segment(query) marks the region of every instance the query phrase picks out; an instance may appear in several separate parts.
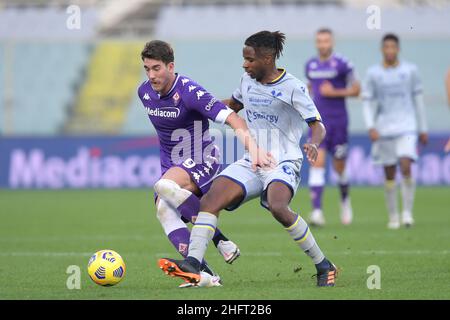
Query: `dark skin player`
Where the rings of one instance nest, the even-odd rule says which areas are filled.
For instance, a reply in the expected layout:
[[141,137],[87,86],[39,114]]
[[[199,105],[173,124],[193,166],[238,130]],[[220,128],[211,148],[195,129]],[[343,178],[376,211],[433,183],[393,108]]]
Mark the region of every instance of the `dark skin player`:
[[[227,178],[219,176],[214,181],[209,191],[201,200],[200,211],[205,211],[218,216],[221,210],[241,202],[244,196],[244,190],[238,184]],[[243,56],[244,60],[243,67],[250,77],[265,85],[278,77],[283,72],[276,68],[274,54],[261,49],[257,50],[250,46],[243,47]],[[275,219],[285,227],[292,225],[295,222],[296,216],[288,206],[293,196],[292,191],[284,184],[276,181],[269,184],[267,194],[269,209]],[[320,121],[315,121],[308,124],[312,131],[312,137],[310,142],[303,145],[303,148],[309,162],[313,165],[317,159],[318,153],[318,146],[325,136],[325,129],[323,125]],[[245,107],[234,99],[229,99],[224,102],[237,112]]]
[[[160,268],[168,275],[182,278],[191,283],[198,283],[201,279],[199,271],[199,259],[203,257],[206,249],[208,233],[217,225],[218,217],[221,210],[237,204],[244,200],[245,190],[236,182],[224,176],[218,176],[213,182],[209,191],[200,201],[200,216],[202,221],[195,226],[196,237],[191,236],[190,254],[192,248],[193,254],[181,261],[167,258],[159,259],[158,263]],[[244,62],[243,67],[251,78],[263,85],[273,83],[283,76],[284,70],[277,69],[275,61],[279,58],[282,53],[285,36],[279,32],[261,31],[249,37],[245,42],[243,53]],[[267,200],[268,208],[276,220],[280,222],[286,229],[295,230],[291,235],[296,242],[307,240],[308,228],[306,223],[299,224],[301,220],[288,206],[294,194],[289,187],[275,178],[264,191]],[[317,272],[317,286],[326,287],[334,286],[337,270],[334,264],[324,257],[313,238],[312,243],[308,243],[308,247],[302,248],[314,261],[313,255],[322,261],[315,261]],[[312,140],[303,146],[307,158],[312,164],[316,161],[318,154],[318,146],[322,141],[325,135],[325,128],[319,120],[308,123],[312,130]],[[237,112],[245,107],[234,99],[233,99],[224,101]],[[257,170],[256,166],[252,166],[253,170]]]

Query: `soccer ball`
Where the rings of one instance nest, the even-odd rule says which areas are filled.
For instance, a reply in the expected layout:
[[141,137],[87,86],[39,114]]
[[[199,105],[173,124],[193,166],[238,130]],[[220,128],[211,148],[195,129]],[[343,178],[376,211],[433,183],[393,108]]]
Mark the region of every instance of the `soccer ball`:
[[116,252],[112,250],[101,250],[92,255],[88,263],[88,273],[90,277],[96,284],[104,286],[112,286],[116,284],[122,280],[125,274],[126,267],[124,262],[121,256]]

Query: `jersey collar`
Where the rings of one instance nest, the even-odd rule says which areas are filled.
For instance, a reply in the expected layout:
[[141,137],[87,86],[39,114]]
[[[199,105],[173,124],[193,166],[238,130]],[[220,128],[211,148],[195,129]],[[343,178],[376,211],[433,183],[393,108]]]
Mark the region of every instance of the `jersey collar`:
[[286,74],[286,69],[282,68],[277,69],[283,72],[276,78],[270,82],[266,83],[269,85],[272,85],[277,83],[283,79]]

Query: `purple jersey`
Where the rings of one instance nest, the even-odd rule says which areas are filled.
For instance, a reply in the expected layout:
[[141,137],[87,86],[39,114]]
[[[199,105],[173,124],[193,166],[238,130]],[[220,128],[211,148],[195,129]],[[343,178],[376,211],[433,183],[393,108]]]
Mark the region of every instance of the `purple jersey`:
[[198,165],[208,161],[202,157],[213,154],[218,150],[211,151],[211,147],[216,149],[208,133],[209,125],[209,119],[223,124],[232,110],[215,98],[201,86],[187,77],[176,74],[176,79],[170,91],[162,97],[152,89],[150,81],[146,81],[138,88],[138,94],[147,112],[149,118],[156,130],[160,143],[160,157],[162,173],[163,175],[170,167],[184,163],[190,164],[193,159]]
[[305,73],[311,87],[311,95],[313,96],[313,100],[325,123],[327,122],[328,118],[341,117],[347,118],[347,114],[345,102],[345,98],[329,98],[321,95],[319,89],[321,84],[326,80],[330,81],[335,88],[344,88],[355,79],[355,75],[354,77],[353,65],[343,57],[337,54],[332,54],[330,58],[322,62],[318,57],[311,58],[305,65]]

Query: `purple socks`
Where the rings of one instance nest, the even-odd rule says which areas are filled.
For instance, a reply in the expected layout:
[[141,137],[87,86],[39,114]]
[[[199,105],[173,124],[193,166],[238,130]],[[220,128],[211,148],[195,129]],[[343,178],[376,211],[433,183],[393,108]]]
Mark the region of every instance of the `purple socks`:
[[347,199],[349,192],[349,184],[339,184],[339,187],[341,196],[341,200],[344,201],[346,199]]
[[322,207],[322,200],[323,186],[312,186],[314,187],[310,187],[310,192],[312,203],[314,209],[321,209]]

